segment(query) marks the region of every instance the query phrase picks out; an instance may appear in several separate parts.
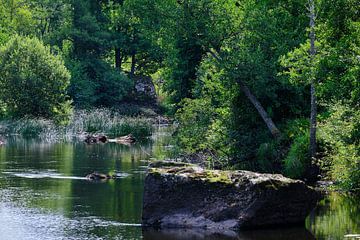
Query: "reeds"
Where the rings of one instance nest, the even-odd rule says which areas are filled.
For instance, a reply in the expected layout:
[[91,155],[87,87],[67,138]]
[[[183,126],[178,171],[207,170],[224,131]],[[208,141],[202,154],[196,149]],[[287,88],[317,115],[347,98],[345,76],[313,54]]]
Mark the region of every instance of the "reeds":
[[29,138],[39,138],[48,141],[56,141],[61,140],[70,141],[86,134],[93,134],[100,133],[108,135],[111,137],[116,137],[130,134],[139,139],[151,136],[153,131],[152,121],[148,118],[136,117],[124,117],[117,112],[111,111],[107,109],[95,109],[91,110],[76,110],[71,117],[69,124],[65,126],[58,126],[52,121],[40,118],[36,119],[24,118],[19,120],[9,121],[9,120],[0,122],[0,134],[15,135],[20,135]]

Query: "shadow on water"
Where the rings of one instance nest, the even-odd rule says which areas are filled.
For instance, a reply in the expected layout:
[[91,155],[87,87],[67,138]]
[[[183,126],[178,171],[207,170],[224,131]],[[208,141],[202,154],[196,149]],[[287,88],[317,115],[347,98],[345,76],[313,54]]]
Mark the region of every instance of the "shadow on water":
[[143,234],[144,240],[315,240],[315,237],[307,229],[303,228],[291,228],[289,229],[263,230],[249,231],[243,231],[239,233],[236,233],[232,231],[228,231],[214,232],[202,230],[201,229],[193,230],[186,229],[178,230],[172,229],[166,230],[144,229]]

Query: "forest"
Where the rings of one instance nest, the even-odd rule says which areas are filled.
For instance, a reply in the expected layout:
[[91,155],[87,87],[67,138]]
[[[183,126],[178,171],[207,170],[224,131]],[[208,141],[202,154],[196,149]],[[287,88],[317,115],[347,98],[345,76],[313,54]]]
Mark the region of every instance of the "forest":
[[0,0],[0,118],[5,121],[23,119],[46,119],[60,126],[67,125],[77,111],[102,108],[117,111],[125,104],[150,105],[146,100],[139,100],[134,94],[135,78],[151,77],[157,93],[156,111],[173,119],[177,126],[173,135],[175,148],[173,154],[205,162],[208,168],[223,169],[244,169],[261,172],[281,173],[289,177],[313,181],[321,179],[333,180],[339,190],[360,192],[360,0],[56,0]]

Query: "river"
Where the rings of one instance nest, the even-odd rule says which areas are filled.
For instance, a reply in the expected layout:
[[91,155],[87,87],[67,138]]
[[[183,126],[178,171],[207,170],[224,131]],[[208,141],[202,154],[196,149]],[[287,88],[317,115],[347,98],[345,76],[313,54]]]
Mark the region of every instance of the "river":
[[[306,221],[305,227],[299,228],[255,231],[246,231],[236,235],[225,233],[221,235],[198,230],[173,230],[161,231],[141,229],[141,217],[143,184],[147,165],[150,160],[165,158],[169,148],[170,132],[168,127],[158,127],[151,140],[131,146],[112,144],[87,145],[81,142],[63,143],[46,143],[32,139],[28,140],[20,138],[8,138],[5,146],[0,147],[0,239],[5,240],[88,239],[117,239],[128,240],[132,239],[161,240],[209,239],[214,240],[230,239],[253,240],[275,240],[342,239],[345,234],[360,233],[360,201],[354,197],[333,193],[326,197],[310,215]],[[94,171],[116,174],[119,178],[103,182],[90,182],[83,177]]]

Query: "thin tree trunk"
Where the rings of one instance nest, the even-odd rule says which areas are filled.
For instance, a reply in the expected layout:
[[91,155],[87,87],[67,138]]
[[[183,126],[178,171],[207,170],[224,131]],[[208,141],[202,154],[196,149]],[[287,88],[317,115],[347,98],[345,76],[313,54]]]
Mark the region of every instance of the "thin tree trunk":
[[130,77],[133,77],[135,73],[136,67],[136,55],[134,52],[131,57],[131,68]]
[[115,48],[115,68],[120,70],[121,71],[122,64],[121,49],[119,48]]
[[[270,131],[274,138],[278,138],[281,134],[281,133],[271,118],[262,106],[261,104],[256,97],[252,94],[250,90],[245,83],[239,79],[237,79],[237,83],[239,84],[241,90],[254,106]],[[209,49],[210,54],[219,62],[223,61],[221,57],[217,54],[210,50]]]
[[316,140],[317,122],[317,108],[316,89],[314,72],[313,68],[314,58],[316,54],[315,41],[316,37],[315,32],[315,5],[314,0],[309,0],[310,23],[310,54],[311,64],[310,68],[311,70],[310,74],[311,80],[311,103],[310,126],[310,150],[309,148],[311,158],[314,159],[316,156],[316,152],[317,144]]

